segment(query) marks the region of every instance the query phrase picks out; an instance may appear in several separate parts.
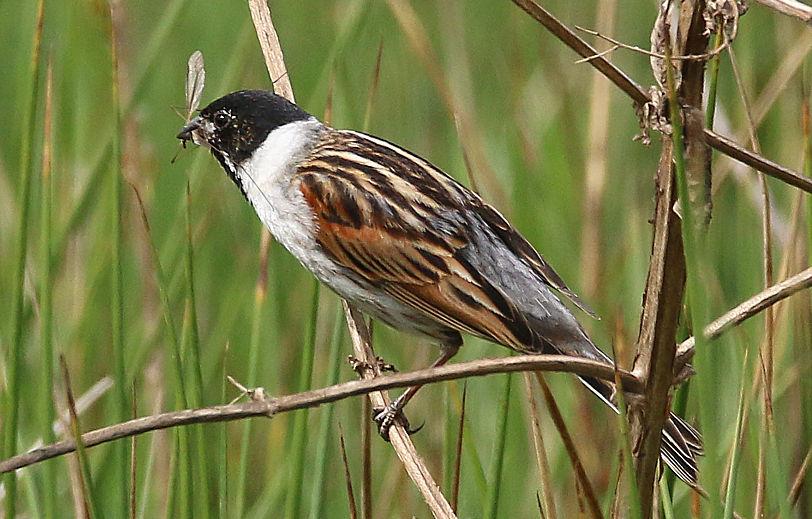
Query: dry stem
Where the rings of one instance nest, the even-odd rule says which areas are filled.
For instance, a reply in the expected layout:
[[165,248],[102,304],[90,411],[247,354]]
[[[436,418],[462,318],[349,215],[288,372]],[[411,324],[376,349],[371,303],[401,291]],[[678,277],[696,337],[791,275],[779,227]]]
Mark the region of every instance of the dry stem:
[[[396,421],[389,430],[389,440],[398,457],[404,465],[406,471],[421,493],[433,515],[438,518],[451,518],[456,517],[450,505],[431,475],[423,460],[417,452],[405,427],[400,422]],[[363,368],[359,371],[364,381],[372,382],[382,380],[376,357],[372,351],[369,331],[362,315],[345,301],[343,301],[345,315],[348,325],[355,357],[363,363]],[[374,408],[382,408],[390,403],[388,396],[382,391],[374,391],[367,393]]]
[[[769,307],[801,290],[812,287],[812,266],[803,271],[755,295],[727,312],[706,326],[704,330],[705,339],[711,340],[717,338],[725,331],[760,313]],[[689,337],[678,346],[675,367],[676,372],[691,359],[695,352],[695,337]]]
[[812,7],[795,0],[756,0],[757,2],[782,14],[800,19],[808,25],[812,23]]
[[[604,58],[597,50],[582,39],[550,13],[533,0],[511,0],[583,58],[588,58],[588,62],[622,90],[640,107],[652,101],[647,92],[624,72]],[[812,194],[812,180],[791,169],[776,163],[739,145],[735,142],[708,129],[704,129],[703,133],[707,144],[722,153],[757,170],[807,192]]]

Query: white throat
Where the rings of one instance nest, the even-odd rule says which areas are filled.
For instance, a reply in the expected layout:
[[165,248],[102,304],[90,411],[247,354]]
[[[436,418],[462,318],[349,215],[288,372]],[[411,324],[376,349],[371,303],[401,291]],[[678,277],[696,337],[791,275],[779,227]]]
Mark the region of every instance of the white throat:
[[277,240],[302,262],[311,255],[315,247],[316,224],[312,212],[299,189],[299,184],[294,178],[297,164],[309,153],[318,140],[320,132],[326,128],[317,119],[311,119],[289,123],[271,131],[261,146],[255,150],[252,156],[236,166],[236,173],[245,191],[246,196],[254,208],[259,218]]
[[[318,120],[312,118],[307,120],[289,123],[272,130],[261,145],[255,150],[251,157],[242,162],[236,171],[249,193],[252,188],[260,187],[269,182],[277,182],[293,173],[298,162],[303,159],[316,143],[319,133],[324,127]],[[248,195],[251,202],[256,202]]]

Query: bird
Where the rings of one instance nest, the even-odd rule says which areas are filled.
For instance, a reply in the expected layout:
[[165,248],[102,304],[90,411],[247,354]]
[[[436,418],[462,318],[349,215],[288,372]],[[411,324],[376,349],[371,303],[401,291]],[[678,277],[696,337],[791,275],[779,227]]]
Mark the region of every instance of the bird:
[[[324,285],[366,314],[398,330],[430,339],[442,352],[432,366],[441,366],[453,357],[463,343],[463,332],[526,354],[556,354],[580,357],[613,365],[613,361],[594,344],[562,299],[566,298],[589,315],[595,315],[536,250],[494,207],[424,158],[385,139],[357,131],[332,128],[287,99],[265,90],[240,90],[213,101],[183,126],[176,138],[208,148],[275,239]],[[661,439],[661,458],[681,480],[695,488],[698,484],[697,458],[703,453],[701,433],[673,412],[666,421]],[[376,410],[375,417],[383,437],[420,387],[411,387],[384,409]],[[578,377],[590,390],[617,413],[614,384],[596,378]]]

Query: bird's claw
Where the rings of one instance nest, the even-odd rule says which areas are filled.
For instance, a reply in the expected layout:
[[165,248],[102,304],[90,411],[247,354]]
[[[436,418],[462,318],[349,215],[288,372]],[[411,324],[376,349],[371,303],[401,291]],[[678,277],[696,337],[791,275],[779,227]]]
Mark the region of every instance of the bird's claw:
[[351,367],[357,374],[362,375],[364,371],[371,370],[376,367],[378,372],[398,372],[397,368],[392,364],[387,363],[380,357],[376,356],[373,363],[368,362],[351,355],[349,355],[347,359]]
[[423,428],[424,424],[412,429],[408,420],[403,413],[399,405],[397,399],[383,408],[377,407],[372,410],[372,419],[378,426],[378,430],[381,437],[386,441],[390,441],[389,432],[397,420],[404,428],[408,435],[415,434]]

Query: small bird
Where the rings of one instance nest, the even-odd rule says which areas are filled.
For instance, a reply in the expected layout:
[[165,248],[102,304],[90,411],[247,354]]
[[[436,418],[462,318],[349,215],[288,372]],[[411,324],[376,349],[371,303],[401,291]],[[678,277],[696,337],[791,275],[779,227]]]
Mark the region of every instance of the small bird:
[[[592,312],[533,247],[496,209],[426,160],[387,140],[360,132],[333,129],[284,98],[267,91],[245,90],[231,93],[211,103],[183,127],[176,138],[208,148],[275,238],[324,284],[360,310],[398,330],[428,337],[440,345],[441,355],[432,366],[444,365],[460,349],[464,332],[527,354],[564,354],[612,364],[612,360],[595,345],[557,294],[561,294],[587,313]],[[703,453],[700,433],[673,413],[662,431],[661,458],[686,484],[697,486],[697,457]],[[419,387],[412,387],[375,416],[383,436]],[[616,412],[613,383],[581,376],[582,382]]]

